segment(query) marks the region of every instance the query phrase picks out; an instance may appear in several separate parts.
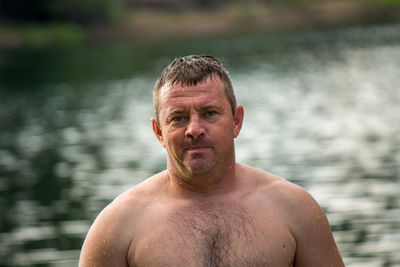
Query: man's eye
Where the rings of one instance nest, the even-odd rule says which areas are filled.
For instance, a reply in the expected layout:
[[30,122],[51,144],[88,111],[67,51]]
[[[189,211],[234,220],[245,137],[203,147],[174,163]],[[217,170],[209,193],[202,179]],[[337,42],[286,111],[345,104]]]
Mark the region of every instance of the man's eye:
[[216,114],[216,112],[214,111],[207,111],[206,114],[207,116],[212,117],[210,116],[215,116]]
[[184,117],[182,116],[177,116],[173,118],[174,123],[175,122],[179,122],[184,120]]

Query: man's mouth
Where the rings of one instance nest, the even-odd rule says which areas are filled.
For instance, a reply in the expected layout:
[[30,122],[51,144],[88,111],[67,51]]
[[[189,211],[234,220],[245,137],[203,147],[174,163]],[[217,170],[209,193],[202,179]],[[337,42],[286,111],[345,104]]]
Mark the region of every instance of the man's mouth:
[[201,152],[206,151],[210,149],[210,147],[206,146],[191,146],[189,147],[188,147],[184,150],[191,152]]
[[188,153],[203,153],[208,152],[211,148],[212,150],[212,142],[204,138],[195,141],[193,140],[185,140],[184,147],[184,151]]

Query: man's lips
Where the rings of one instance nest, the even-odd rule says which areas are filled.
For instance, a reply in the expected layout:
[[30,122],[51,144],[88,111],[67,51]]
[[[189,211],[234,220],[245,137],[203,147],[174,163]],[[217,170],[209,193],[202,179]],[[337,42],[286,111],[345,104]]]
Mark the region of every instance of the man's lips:
[[185,153],[194,154],[199,154],[208,153],[211,149],[211,147],[210,146],[202,145],[197,145],[195,146],[190,146],[185,148]]
[[206,138],[201,138],[197,140],[187,139],[184,140],[184,151],[187,152],[191,152],[196,153],[196,152],[200,153],[209,151],[213,146],[212,142]]
[[184,150],[189,151],[193,151],[200,152],[205,151],[211,148],[207,146],[191,146],[189,147],[188,147]]

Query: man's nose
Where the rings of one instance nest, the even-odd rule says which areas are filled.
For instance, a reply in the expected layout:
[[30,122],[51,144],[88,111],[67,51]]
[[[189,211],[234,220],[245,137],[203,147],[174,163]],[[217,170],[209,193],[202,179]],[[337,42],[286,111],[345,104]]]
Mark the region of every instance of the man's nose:
[[204,127],[200,118],[196,115],[192,115],[187,125],[187,128],[185,133],[186,137],[191,137],[196,140],[197,139],[202,135],[204,135]]

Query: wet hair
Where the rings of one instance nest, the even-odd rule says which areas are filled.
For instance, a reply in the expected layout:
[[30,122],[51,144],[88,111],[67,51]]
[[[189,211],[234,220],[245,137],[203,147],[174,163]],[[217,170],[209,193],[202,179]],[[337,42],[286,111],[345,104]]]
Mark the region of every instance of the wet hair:
[[159,121],[160,89],[166,84],[172,85],[179,84],[182,86],[192,86],[197,84],[203,82],[206,78],[216,76],[220,78],[224,85],[226,95],[231,106],[233,115],[235,113],[236,105],[236,100],[231,81],[228,71],[223,66],[216,58],[206,55],[192,55],[174,59],[162,72],[155,85],[153,92],[154,115],[158,123]]

